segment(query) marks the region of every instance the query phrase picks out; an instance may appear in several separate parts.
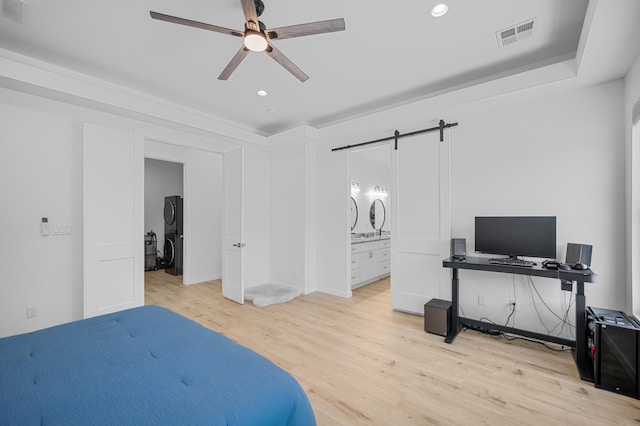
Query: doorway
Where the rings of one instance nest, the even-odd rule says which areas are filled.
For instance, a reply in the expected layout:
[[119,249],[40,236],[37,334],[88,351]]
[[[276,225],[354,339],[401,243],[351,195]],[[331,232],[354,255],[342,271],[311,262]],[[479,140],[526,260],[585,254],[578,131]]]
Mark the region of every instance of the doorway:
[[354,290],[390,276],[391,209],[390,202],[391,170],[390,144],[382,144],[348,152],[349,160],[350,180],[348,184],[351,189],[350,211],[351,257],[351,275],[350,290]]
[[[156,242],[155,246],[156,254],[155,264],[158,269],[176,276],[180,283],[183,283],[183,266],[185,262],[183,246],[183,231],[176,228],[177,224],[182,222],[182,201],[184,194],[184,163],[145,158],[144,201],[144,229],[147,236],[145,240],[145,270],[150,269],[151,263],[149,257],[153,248],[149,248],[150,233],[154,236]],[[172,219],[168,226],[166,220],[168,212]]]

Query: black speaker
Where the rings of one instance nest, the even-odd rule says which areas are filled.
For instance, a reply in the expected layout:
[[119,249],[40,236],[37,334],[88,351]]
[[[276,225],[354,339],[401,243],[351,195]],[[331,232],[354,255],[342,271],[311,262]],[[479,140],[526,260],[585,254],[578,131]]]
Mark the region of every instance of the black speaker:
[[451,241],[451,255],[454,259],[459,260],[464,260],[466,256],[466,240],[462,238],[452,238]]
[[585,264],[589,267],[591,264],[592,246],[590,245],[573,243],[567,243],[566,258],[565,263],[572,265],[574,264],[581,263]]
[[438,299],[432,299],[424,305],[424,328],[426,332],[446,336],[451,328],[451,309],[452,303],[449,301]]

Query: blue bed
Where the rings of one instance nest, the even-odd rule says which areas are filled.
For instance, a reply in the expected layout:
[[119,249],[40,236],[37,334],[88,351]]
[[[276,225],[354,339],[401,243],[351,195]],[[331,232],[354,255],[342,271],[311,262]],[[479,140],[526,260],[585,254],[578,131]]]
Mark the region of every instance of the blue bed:
[[124,424],[183,425],[315,425],[315,417],[306,395],[297,381],[288,373],[260,355],[211,330],[166,309],[155,306],[146,306],[62,325],[30,333],[0,339],[0,425],[120,425]]

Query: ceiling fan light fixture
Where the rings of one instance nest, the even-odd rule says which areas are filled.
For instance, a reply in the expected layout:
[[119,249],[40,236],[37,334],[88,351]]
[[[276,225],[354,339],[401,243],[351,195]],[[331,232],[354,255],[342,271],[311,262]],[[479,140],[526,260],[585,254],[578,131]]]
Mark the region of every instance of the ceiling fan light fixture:
[[253,31],[246,31],[244,39],[244,44],[246,48],[252,51],[256,52],[260,52],[266,50],[268,46],[267,40],[261,33]]
[[[149,11],[150,17],[154,19],[201,29],[243,38],[243,44],[217,78],[221,80],[227,80],[245,58],[252,52],[264,52],[301,82],[305,82],[309,77],[283,53],[273,45],[271,41],[340,31],[345,31],[345,23],[343,18],[333,19],[286,26],[268,30],[265,24],[258,19],[264,9],[264,3],[260,0],[240,0],[245,20],[243,32],[227,28],[157,12]],[[6,2],[23,2],[26,0],[0,0]]]
[[446,14],[448,10],[448,6],[447,5],[443,3],[439,3],[434,6],[431,10],[431,15],[434,17],[440,17]]

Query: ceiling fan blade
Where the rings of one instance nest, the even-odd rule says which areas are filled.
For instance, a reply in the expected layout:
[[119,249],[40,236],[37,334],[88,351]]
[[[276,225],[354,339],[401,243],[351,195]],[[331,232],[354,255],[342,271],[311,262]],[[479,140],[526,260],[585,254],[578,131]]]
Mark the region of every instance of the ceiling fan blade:
[[204,23],[187,19],[177,17],[156,12],[150,10],[150,16],[154,19],[160,20],[164,21],[183,25],[207,30],[240,37],[241,37],[245,34],[239,31]]
[[249,54],[249,50],[243,45],[240,49],[234,56],[229,63],[222,72],[218,78],[220,80],[227,80],[246,56]]
[[343,18],[328,20],[309,23],[282,27],[270,29],[266,32],[270,39],[277,39],[279,40],[289,38],[298,37],[345,30],[345,22]]
[[254,0],[241,0],[242,7],[247,25],[247,28],[256,31],[260,31],[258,18],[255,4]]
[[280,51],[274,47],[270,42],[269,46],[265,52],[277,62],[302,82],[304,82],[309,79],[309,76],[306,74]]

